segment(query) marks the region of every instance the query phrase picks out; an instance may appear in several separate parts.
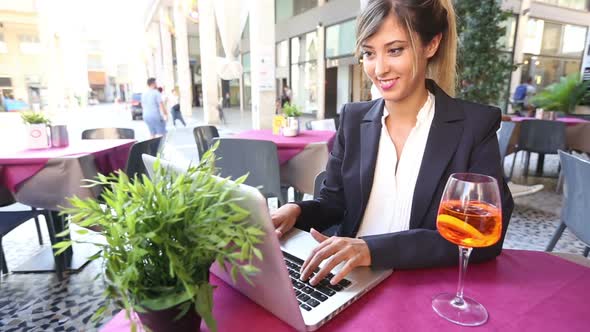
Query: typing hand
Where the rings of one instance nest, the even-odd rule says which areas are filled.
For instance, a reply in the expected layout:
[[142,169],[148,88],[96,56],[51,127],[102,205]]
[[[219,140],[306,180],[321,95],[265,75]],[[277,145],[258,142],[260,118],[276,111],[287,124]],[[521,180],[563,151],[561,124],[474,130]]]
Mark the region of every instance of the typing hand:
[[355,238],[339,237],[334,236],[330,237],[324,235],[312,228],[310,233],[319,244],[305,261],[301,269],[301,280],[307,280],[311,274],[319,265],[323,261],[327,259],[329,260],[310,281],[310,284],[315,286],[335,267],[342,262],[346,262],[343,267],[329,282],[334,285],[340,281],[357,266],[371,266],[371,258],[369,248],[364,240]]
[[301,213],[301,210],[299,206],[295,204],[285,204],[277,210],[271,214],[272,221],[275,228],[275,232],[279,238],[284,234],[288,232],[295,224],[298,217]]

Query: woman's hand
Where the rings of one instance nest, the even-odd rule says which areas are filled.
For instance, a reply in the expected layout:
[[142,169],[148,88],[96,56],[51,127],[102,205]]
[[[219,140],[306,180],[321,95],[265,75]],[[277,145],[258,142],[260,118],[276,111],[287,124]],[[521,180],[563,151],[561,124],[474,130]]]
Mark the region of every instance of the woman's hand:
[[311,235],[320,243],[312,252],[301,267],[301,280],[307,280],[311,274],[319,265],[323,261],[327,259],[329,260],[310,281],[310,285],[316,285],[335,267],[342,262],[346,262],[343,267],[330,281],[333,286],[340,281],[357,266],[371,266],[371,258],[369,248],[364,240],[355,238],[339,237],[334,236],[328,237],[311,228]]
[[284,234],[288,232],[295,224],[297,219],[301,213],[301,209],[298,205],[294,204],[285,204],[273,213],[272,212],[271,218],[277,234],[279,238]]

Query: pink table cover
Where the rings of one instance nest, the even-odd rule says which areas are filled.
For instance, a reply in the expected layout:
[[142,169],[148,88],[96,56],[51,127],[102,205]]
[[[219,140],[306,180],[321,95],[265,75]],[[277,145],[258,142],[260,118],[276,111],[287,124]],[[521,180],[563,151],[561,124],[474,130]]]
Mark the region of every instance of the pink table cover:
[[[564,122],[567,126],[570,126],[582,123],[589,123],[590,121],[581,118],[571,117],[560,117],[562,118],[557,118],[556,121]],[[536,120],[536,118],[530,117],[524,117],[512,116],[510,121],[519,122],[520,122],[524,120]]]
[[4,149],[0,150],[0,185],[6,186],[11,192],[16,192],[18,185],[35,175],[47,164],[48,160],[55,158],[70,157],[74,157],[89,154],[94,155],[97,170],[102,173],[109,173],[115,170],[124,168],[127,160],[130,149],[135,140],[83,140],[72,142],[70,146],[62,148],[53,148],[33,150],[11,151]]
[[299,135],[295,137],[287,137],[280,135],[273,135],[271,130],[251,130],[235,134],[235,138],[251,139],[271,141],[277,145],[279,162],[282,165],[304,150],[307,145],[311,143],[326,142],[328,146],[328,150],[331,151],[333,144],[336,132],[332,131],[309,130],[301,131]]
[[[488,309],[489,319],[485,325],[469,329],[474,331],[588,331],[590,327],[590,306],[588,302],[590,279],[590,269],[543,252],[512,250],[504,250],[501,256],[490,262],[469,265],[466,282],[465,294],[476,299]],[[319,331],[453,331],[466,330],[439,317],[431,308],[431,298],[440,292],[455,292],[458,274],[457,267],[448,268],[396,271],[390,277],[322,327]],[[212,275],[211,282],[219,286],[214,293],[214,315],[218,323],[219,331],[292,331],[292,328]],[[130,325],[121,312],[102,328],[101,332],[121,332],[130,330]],[[207,330],[203,322],[201,331]]]

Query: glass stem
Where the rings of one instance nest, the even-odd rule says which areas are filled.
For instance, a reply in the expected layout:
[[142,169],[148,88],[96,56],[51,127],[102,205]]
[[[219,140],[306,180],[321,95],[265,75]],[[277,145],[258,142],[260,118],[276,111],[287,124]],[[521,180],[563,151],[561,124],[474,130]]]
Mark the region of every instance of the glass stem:
[[463,297],[464,281],[468,264],[469,258],[473,248],[462,247],[464,246],[459,246],[459,277],[456,296],[452,302],[452,305],[456,307],[463,307],[465,304]]

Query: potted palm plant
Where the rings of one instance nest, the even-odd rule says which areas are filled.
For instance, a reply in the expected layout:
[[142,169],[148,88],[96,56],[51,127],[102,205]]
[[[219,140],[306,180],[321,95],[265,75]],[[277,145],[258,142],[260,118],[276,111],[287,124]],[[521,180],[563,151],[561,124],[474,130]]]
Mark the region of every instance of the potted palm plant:
[[[232,190],[245,180],[244,176],[232,183],[214,177],[214,153],[210,149],[196,167],[190,167],[185,174],[177,174],[162,167],[156,162],[154,179],[143,175],[140,181],[132,181],[122,172],[108,176],[99,175],[96,180],[87,180],[90,185],[100,185],[104,187],[102,199],[106,207],[96,200],[73,197],[69,199],[71,207],[63,209],[62,214],[70,216],[70,222],[82,227],[77,232],[84,234],[88,233],[87,227],[97,226],[106,241],[96,244],[103,250],[90,259],[101,259],[104,268],[101,274],[106,285],[105,294],[108,303],[95,314],[96,319],[112,303],[126,310],[127,316],[132,322],[132,330],[136,329],[135,312],[143,326],[155,331],[197,331],[202,317],[211,331],[216,331],[216,323],[212,315],[213,297],[213,287],[209,282],[209,268],[215,262],[231,271],[232,278],[242,277],[249,281],[249,277],[258,272],[253,260],[262,260],[262,254],[256,246],[264,234],[261,229],[248,223],[246,219],[250,213],[239,206],[240,198],[232,196]],[[56,255],[62,253],[73,243],[70,239],[56,244]],[[59,235],[66,236],[66,231]]]
[[33,149],[39,149],[48,148],[50,142],[47,131],[47,126],[50,125],[50,121],[43,113],[30,111],[24,111],[20,113],[22,121],[27,125],[28,136],[28,148]]
[[287,120],[284,128],[283,129],[283,136],[297,136],[299,133],[299,117],[302,113],[296,105],[287,102],[283,107],[283,111],[285,115]]
[[579,74],[573,74],[566,77],[562,77],[559,82],[549,85],[545,89],[535,96],[531,100],[534,105],[540,108],[550,111],[562,112],[566,114],[573,113],[576,107],[581,104],[590,102],[590,81],[581,81]]

